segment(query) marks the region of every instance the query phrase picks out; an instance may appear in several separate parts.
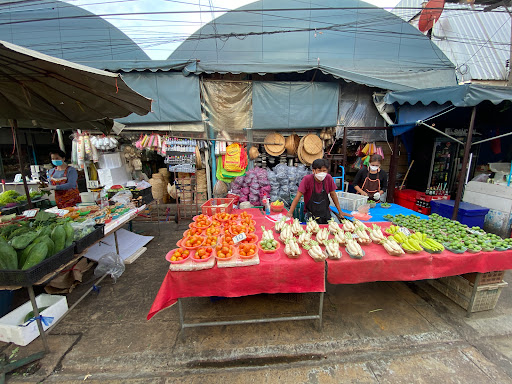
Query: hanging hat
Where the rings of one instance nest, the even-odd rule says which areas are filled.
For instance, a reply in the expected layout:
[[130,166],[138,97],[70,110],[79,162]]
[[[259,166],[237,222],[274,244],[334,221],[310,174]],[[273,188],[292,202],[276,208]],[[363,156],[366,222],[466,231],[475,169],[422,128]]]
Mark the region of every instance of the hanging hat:
[[252,146],[249,151],[249,158],[250,160],[254,160],[260,156],[260,154],[257,147],[256,146]]
[[304,150],[304,142],[306,137],[304,137],[300,140],[299,145],[299,147],[297,152],[299,160],[306,166],[310,166],[314,160],[318,159],[323,158],[324,152],[322,149],[319,153],[312,155],[310,154]]
[[265,137],[264,144],[265,149],[268,154],[272,156],[280,156],[284,152],[285,148],[285,138],[278,133],[274,132],[274,133],[269,134]]
[[311,155],[315,155],[323,151],[323,143],[321,138],[314,134],[309,134],[304,137],[303,145],[305,153],[306,152]]
[[285,147],[288,155],[293,156],[297,155],[297,151],[300,141],[299,135],[293,134],[286,138]]

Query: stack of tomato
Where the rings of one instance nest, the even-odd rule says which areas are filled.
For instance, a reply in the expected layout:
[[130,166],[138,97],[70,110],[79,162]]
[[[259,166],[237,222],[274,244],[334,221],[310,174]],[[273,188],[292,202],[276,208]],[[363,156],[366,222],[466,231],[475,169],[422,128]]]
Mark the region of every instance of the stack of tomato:
[[227,245],[233,246],[234,244],[233,238],[229,234],[225,234],[222,238],[222,240],[221,242]]
[[248,212],[242,211],[240,214],[240,219],[252,219],[253,215],[246,213]]
[[250,233],[245,236],[247,236],[246,239],[243,240],[239,243],[242,244],[257,243],[258,239],[258,236],[252,233]]
[[196,218],[195,225],[196,228],[205,229],[211,226],[211,222],[208,218],[208,216],[202,215],[200,215],[200,216]]
[[209,259],[211,256],[213,252],[213,248],[211,247],[204,247],[206,248],[201,248],[196,251],[193,257],[193,258],[197,260],[202,259]]
[[220,226],[215,226],[211,225],[206,231],[206,235],[209,236],[216,236],[220,235],[221,230]]
[[230,259],[234,254],[234,249],[233,247],[226,244],[223,244],[216,247],[216,257],[219,259]]
[[218,213],[213,216],[213,219],[223,222],[230,220],[231,220],[231,214],[227,213]]
[[203,244],[203,246],[214,246],[216,245],[218,241],[218,237],[216,236],[208,236]]
[[183,248],[179,248],[173,253],[170,260],[173,261],[180,261],[184,260],[188,258],[190,253],[189,250]]
[[184,237],[192,236],[196,235],[198,236],[202,235],[203,231],[202,229],[192,227],[184,233]]
[[256,244],[248,243],[246,244],[241,244],[238,251],[240,255],[241,258],[251,258],[256,254],[257,250]]
[[195,235],[191,236],[189,236],[184,238],[182,241],[182,245],[186,248],[194,249],[197,248],[203,244],[205,240],[205,238],[201,236]]

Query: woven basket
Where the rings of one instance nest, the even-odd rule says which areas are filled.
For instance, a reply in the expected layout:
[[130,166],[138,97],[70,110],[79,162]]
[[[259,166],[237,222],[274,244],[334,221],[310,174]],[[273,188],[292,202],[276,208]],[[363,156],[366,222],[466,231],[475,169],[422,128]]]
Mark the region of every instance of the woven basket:
[[298,151],[297,150],[298,157],[301,162],[302,163],[307,166],[310,166],[314,160],[321,158],[323,158],[324,153],[323,150],[317,154],[313,155],[312,155],[308,153],[304,150],[304,141],[305,137],[303,137],[300,141]]
[[163,198],[164,194],[167,194],[166,187],[167,184],[160,178],[151,178],[149,181],[152,187],[152,193],[153,199],[158,200]]
[[299,136],[295,134],[292,134],[286,138],[285,147],[286,151],[288,155],[293,156],[297,155],[298,145],[299,147],[300,140]]
[[[284,152],[285,148],[285,139],[281,134],[277,133],[271,133],[266,136],[264,140],[264,146],[267,153],[272,156],[278,156],[282,154]],[[271,144],[266,144],[268,143],[273,143]]]
[[205,192],[207,191],[207,187],[206,170],[198,170],[196,173],[196,191],[199,192]]
[[257,147],[253,146],[252,146],[249,151],[249,158],[250,160],[254,160],[260,156],[260,154]]
[[304,137],[303,146],[303,148],[305,152],[311,155],[316,155],[323,151],[323,143],[321,139],[317,136],[313,134],[309,134]]

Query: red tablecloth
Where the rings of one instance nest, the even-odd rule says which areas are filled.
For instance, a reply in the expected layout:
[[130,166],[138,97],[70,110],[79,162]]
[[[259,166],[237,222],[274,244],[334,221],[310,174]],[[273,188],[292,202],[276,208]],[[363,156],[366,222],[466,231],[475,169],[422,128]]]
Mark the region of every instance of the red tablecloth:
[[[147,317],[149,321],[156,313],[176,303],[178,298],[191,297],[206,297],[213,296],[236,297],[265,293],[292,293],[325,292],[325,264],[321,262],[315,262],[306,254],[301,255],[298,259],[290,259],[285,255],[281,246],[279,252],[273,255],[260,255],[260,264],[255,266],[226,268],[214,268],[207,270],[187,272],[168,272],[164,280]],[[275,225],[265,218],[258,209],[248,209],[248,213],[254,214],[253,218],[256,222],[256,234],[261,237],[261,226],[264,225],[269,229]]]
[[[365,255],[362,260],[352,259],[344,252],[341,260],[328,260],[327,281],[332,284],[354,284],[378,281],[408,281],[437,278],[475,272],[486,272],[512,269],[512,251],[498,252],[481,252],[474,254],[466,252],[462,254],[457,254],[447,251],[437,254],[431,254],[424,252],[417,254],[406,254],[401,257],[389,256],[381,245],[372,244],[364,247]],[[383,228],[387,228],[391,223],[377,223]]]

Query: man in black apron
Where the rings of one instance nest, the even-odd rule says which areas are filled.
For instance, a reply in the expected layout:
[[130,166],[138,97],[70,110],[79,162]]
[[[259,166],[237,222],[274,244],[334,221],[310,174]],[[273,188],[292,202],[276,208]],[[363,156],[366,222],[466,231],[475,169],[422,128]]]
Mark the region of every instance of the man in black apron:
[[329,195],[340,214],[335,215],[340,219],[345,216],[350,217],[350,215],[344,214],[341,210],[336,193],[336,186],[332,177],[328,174],[329,164],[327,160],[323,159],[316,159],[312,165],[312,174],[305,176],[299,186],[297,194],[291,205],[290,209],[287,216],[291,218],[296,207],[302,196],[304,196],[306,219],[312,217],[320,224],[327,224],[327,221],[332,217],[330,207]]

